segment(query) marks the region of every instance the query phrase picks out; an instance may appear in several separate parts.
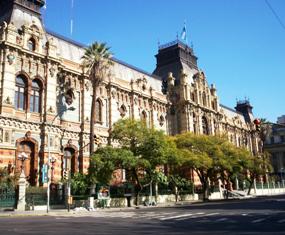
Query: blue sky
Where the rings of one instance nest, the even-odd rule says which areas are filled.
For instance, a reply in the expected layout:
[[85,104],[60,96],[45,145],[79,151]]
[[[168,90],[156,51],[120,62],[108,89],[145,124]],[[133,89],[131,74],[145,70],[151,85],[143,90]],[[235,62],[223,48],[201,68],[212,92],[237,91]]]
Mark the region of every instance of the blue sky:
[[[44,14],[44,21],[47,28],[81,43],[88,44],[94,41],[106,42],[110,46],[112,51],[117,58],[149,72],[153,71],[156,64],[155,55],[158,50],[158,41],[163,44],[176,39],[176,35],[181,33],[184,21],[186,21],[188,42],[193,42],[195,53],[198,57],[199,67],[205,72],[209,83],[215,83],[221,103],[230,107],[234,107],[237,99],[248,97],[252,105],[255,116],[266,118],[274,123],[279,115],[285,114],[284,106],[285,94],[285,30],[271,11],[264,0],[74,0],[74,8],[71,12],[71,0],[47,0],[47,8]],[[285,0],[267,0],[274,9],[281,21],[285,24]],[[71,15],[74,21],[73,34],[70,34],[70,25]]]

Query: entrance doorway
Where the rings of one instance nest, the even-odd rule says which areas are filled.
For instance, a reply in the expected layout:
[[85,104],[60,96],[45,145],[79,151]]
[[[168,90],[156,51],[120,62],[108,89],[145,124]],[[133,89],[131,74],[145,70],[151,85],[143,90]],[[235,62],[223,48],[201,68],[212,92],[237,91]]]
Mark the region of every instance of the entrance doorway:
[[73,175],[77,172],[78,168],[78,164],[77,151],[72,147],[66,147],[64,148],[63,165],[63,169],[66,170],[70,170],[71,175]]
[[[24,141],[19,142],[17,149],[16,158],[16,166],[19,173],[21,170],[21,166],[23,167],[24,173],[26,177],[26,179],[31,186],[35,186],[37,185],[38,161],[35,150],[35,143],[28,141],[24,140]],[[25,154],[27,157],[23,164],[22,161],[17,158],[21,154]]]

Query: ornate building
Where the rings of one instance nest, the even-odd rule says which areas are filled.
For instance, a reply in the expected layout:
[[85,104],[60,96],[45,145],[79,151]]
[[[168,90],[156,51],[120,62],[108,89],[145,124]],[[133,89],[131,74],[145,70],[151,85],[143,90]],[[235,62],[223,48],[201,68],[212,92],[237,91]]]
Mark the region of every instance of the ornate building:
[[271,123],[267,125],[267,127],[264,144],[264,150],[270,153],[271,157],[271,161],[273,168],[273,175],[278,176],[281,181],[285,180],[285,114],[277,119],[277,123]]
[[[20,164],[18,156],[25,153],[28,157],[25,166],[26,175],[30,184],[35,185],[41,184],[41,168],[47,161],[48,154],[52,155],[52,181],[61,180],[64,167],[68,164],[73,172],[86,172],[89,164],[89,129],[92,91],[89,76],[81,68],[81,58],[84,52],[84,46],[78,43],[49,31],[44,28],[41,19],[40,9],[46,3],[42,0],[0,0],[0,7],[0,158],[0,167],[7,167],[11,172],[19,170]],[[110,131],[114,122],[121,118],[127,117],[144,120],[150,126],[162,130],[171,135],[187,131],[203,134],[227,133],[230,141],[239,146],[245,146],[253,152],[258,152],[258,145],[254,130],[252,108],[248,101],[239,102],[234,110],[221,105],[214,85],[208,86],[205,74],[197,67],[197,58],[194,54],[193,50],[181,41],[176,41],[160,47],[156,56],[157,60],[157,67],[152,75],[114,58],[114,63],[110,70],[110,75],[105,78],[98,90],[95,131],[105,145]]]

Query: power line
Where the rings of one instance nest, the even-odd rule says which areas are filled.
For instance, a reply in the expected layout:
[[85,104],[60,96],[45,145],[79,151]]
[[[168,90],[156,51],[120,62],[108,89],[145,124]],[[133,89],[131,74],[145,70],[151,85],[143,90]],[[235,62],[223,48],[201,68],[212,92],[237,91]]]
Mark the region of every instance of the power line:
[[285,30],[285,26],[281,19],[277,13],[273,8],[269,2],[267,1],[269,0],[265,0],[265,2],[266,4],[273,14],[283,29]]

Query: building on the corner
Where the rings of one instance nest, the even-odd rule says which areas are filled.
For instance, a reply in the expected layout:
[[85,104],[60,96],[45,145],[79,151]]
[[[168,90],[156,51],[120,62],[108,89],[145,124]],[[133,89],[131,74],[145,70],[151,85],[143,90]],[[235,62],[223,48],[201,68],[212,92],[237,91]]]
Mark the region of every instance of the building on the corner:
[[273,170],[273,174],[277,177],[279,177],[279,180],[285,180],[285,114],[277,119],[277,123],[273,123],[268,126],[268,129],[266,137],[264,143],[264,150],[270,153],[271,165],[272,163]]
[[[40,10],[46,2],[42,0],[0,0],[0,7],[0,167],[6,167],[12,172],[18,171],[21,164],[17,157],[24,153],[29,156],[25,163],[25,173],[31,186],[41,184],[41,168],[47,161],[48,152],[52,157],[52,181],[57,182],[61,180],[64,169],[67,163],[73,172],[86,172],[89,164],[89,130],[92,90],[88,75],[83,72],[81,66],[81,58],[84,52],[84,45],[66,38],[44,28],[42,23]],[[113,59],[114,63],[110,71],[110,76],[106,77],[98,90],[95,131],[105,145],[112,125],[121,118],[132,118],[144,120],[148,126],[157,128],[171,135],[187,131],[199,134],[209,134],[226,133],[230,141],[238,146],[245,146],[254,153],[258,153],[258,141],[253,123],[252,108],[248,101],[239,101],[234,110],[221,104],[215,86],[207,83],[206,75],[198,68],[197,59],[192,48],[180,41],[176,40],[168,44],[160,46],[157,55],[157,65],[154,73],[148,73],[117,59]],[[122,180],[123,174],[117,174],[117,181]],[[70,106],[75,107],[75,111],[67,110]]]

